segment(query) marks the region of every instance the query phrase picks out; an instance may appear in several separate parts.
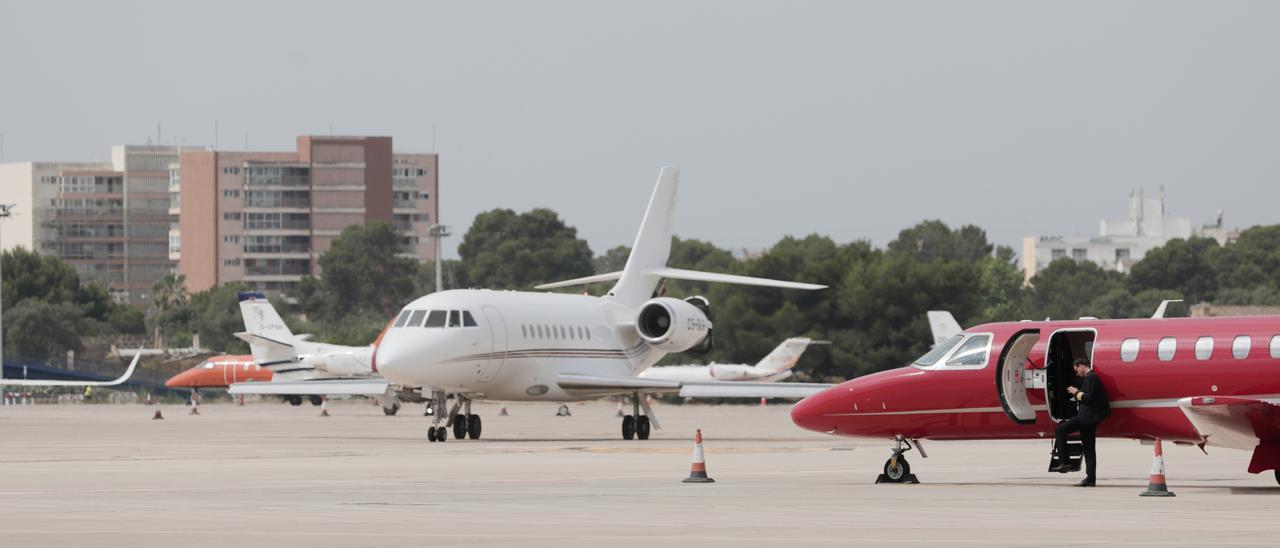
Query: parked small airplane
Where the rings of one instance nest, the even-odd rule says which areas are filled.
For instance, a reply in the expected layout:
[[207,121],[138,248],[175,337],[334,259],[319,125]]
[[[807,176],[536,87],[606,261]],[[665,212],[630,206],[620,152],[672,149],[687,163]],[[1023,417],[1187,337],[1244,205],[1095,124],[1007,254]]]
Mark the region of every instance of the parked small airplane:
[[623,439],[648,439],[651,427],[660,427],[643,396],[650,393],[676,393],[688,397],[803,397],[830,385],[788,383],[660,380],[638,376],[668,353],[686,351],[703,345],[712,329],[709,303],[700,296],[682,300],[656,294],[663,278],[812,290],[826,286],[676,269],[665,266],[670,252],[677,181],[677,168],[665,167],[661,171],[627,263],[622,271],[537,286],[546,289],[609,281],[617,281],[603,298],[579,294],[478,290],[448,290],[424,296],[406,305],[380,343],[373,361],[377,371],[393,383],[420,388],[443,410],[447,395],[455,396],[454,408],[443,417],[437,416],[427,436],[430,441],[445,441],[449,425],[455,438],[480,438],[482,419],[471,411],[472,399],[568,402],[625,394],[632,401],[632,414],[624,416],[621,427]]
[[251,360],[274,375],[269,383],[240,381],[230,384],[229,393],[235,395],[244,394],[277,395],[294,405],[300,405],[304,397],[318,406],[325,395],[355,395],[379,398],[386,415],[395,415],[402,401],[420,402],[425,401],[419,394],[393,386],[375,372],[372,363],[373,354],[382,334],[371,345],[358,347],[312,342],[304,335],[294,335],[262,292],[241,292],[238,298],[246,330],[235,335],[249,343],[252,353]]
[[925,440],[1052,439],[1056,423],[1075,415],[1076,404],[1066,391],[1073,381],[1072,360],[1089,358],[1108,395],[1113,413],[1096,430],[1099,437],[1170,441],[1180,444],[1252,450],[1249,473],[1280,469],[1280,349],[1280,317],[1164,318],[1165,303],[1152,319],[1009,322],[975,326],[938,345],[907,366],[856,378],[801,400],[791,411],[792,420],[800,427],[833,435],[896,440],[896,445],[882,472],[888,481],[904,481],[911,469],[902,454]]
[[127,382],[135,370],[142,354],[135,354],[133,359],[124,373],[118,378],[107,381],[84,381],[29,379],[11,379],[0,377],[0,386],[28,386],[32,387],[43,386],[59,386],[76,387],[93,386],[97,387],[116,386]]
[[203,388],[227,388],[236,383],[243,382],[269,382],[273,376],[271,371],[256,364],[251,355],[218,355],[210,358],[169,378],[164,385],[169,388],[187,388],[195,392]]
[[701,381],[710,380],[733,381],[755,381],[776,382],[792,376],[792,370],[807,347],[811,344],[829,344],[829,341],[815,341],[806,337],[796,337],[786,339],[764,358],[754,365],[737,364],[681,365],[652,367],[640,373],[639,378],[684,381]]

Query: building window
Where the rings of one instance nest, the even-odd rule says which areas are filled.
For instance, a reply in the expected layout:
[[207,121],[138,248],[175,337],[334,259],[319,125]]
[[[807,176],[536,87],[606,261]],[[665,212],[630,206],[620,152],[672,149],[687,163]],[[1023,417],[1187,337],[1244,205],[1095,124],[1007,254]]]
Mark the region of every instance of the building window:
[[223,191],[223,197],[234,198],[238,198],[240,194],[240,191],[235,189],[227,189]]
[[1083,248],[1072,248],[1072,259],[1078,262],[1086,260],[1087,256],[1087,250]]
[[1195,346],[1195,355],[1198,360],[1207,360],[1211,357],[1214,345],[1213,337],[1204,336],[1197,339]]
[[1055,248],[1051,250],[1051,259],[1055,260],[1066,257],[1066,250],[1061,248]]
[[1129,260],[1131,256],[1130,253],[1130,249],[1126,248],[1117,248],[1115,251],[1115,258],[1117,262],[1120,262]]
[[1120,355],[1123,362],[1135,362],[1138,356],[1140,348],[1140,341],[1135,338],[1129,338],[1122,341],[1120,352]]
[[224,243],[238,244],[241,238],[237,235],[224,235],[223,239]]
[[237,221],[241,220],[241,212],[224,212],[224,220]]
[[222,172],[225,175],[240,175],[240,167],[223,167]]
[[423,177],[427,175],[428,171],[428,170],[420,168],[421,169],[417,169],[417,176],[419,177]]
[[429,192],[419,192],[418,195],[418,199],[423,200],[428,200],[430,196]]
[[1176,339],[1172,337],[1167,337],[1160,340],[1157,347],[1157,353],[1159,361],[1172,361],[1176,352]]
[[224,266],[240,266],[241,262],[241,258],[228,258],[223,260]]
[[1247,358],[1251,348],[1251,337],[1246,335],[1237,336],[1233,341],[1232,346],[1232,355],[1234,359],[1241,360]]

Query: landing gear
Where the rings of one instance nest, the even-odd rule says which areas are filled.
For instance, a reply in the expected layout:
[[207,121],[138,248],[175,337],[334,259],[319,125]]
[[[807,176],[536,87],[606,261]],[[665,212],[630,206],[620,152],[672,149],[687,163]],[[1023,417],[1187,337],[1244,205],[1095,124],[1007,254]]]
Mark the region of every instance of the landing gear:
[[[910,466],[903,454],[913,448],[912,443],[901,436],[896,436],[895,441],[895,448],[891,456],[885,463],[882,474],[878,476],[875,483],[919,483],[917,477],[910,472]],[[921,456],[925,456],[922,448],[921,450]]]
[[471,440],[475,440],[480,438],[482,426],[481,422],[481,417],[478,415],[469,415],[469,416],[466,422],[466,431]]
[[319,406],[323,404],[323,397],[318,395],[312,395],[308,397],[310,402],[313,406]]
[[[444,409],[447,397],[444,393],[437,392],[427,406],[427,416],[434,416],[432,425],[429,429],[428,434],[429,441],[444,441],[448,436],[448,429],[452,429],[453,438],[461,440],[469,438],[475,440],[480,438],[482,430],[482,422],[480,416],[471,413],[471,398],[456,394],[454,406],[446,413],[436,413],[437,409]],[[450,417],[444,425],[439,425],[444,417]]]
[[448,432],[445,427],[429,427],[428,432],[428,440],[431,442],[443,442],[447,440]]
[[453,434],[455,439],[465,439],[467,432],[467,424],[468,422],[465,416],[461,414],[455,414],[452,423]]
[[[622,435],[624,440],[630,440],[635,439],[646,440],[650,438],[651,423],[657,423],[651,420],[651,411],[646,404],[642,401],[640,393],[633,393],[630,397],[632,403],[633,413],[622,417]],[[643,406],[645,414],[641,415],[641,407]]]
[[393,401],[388,404],[384,404],[382,407],[385,415],[390,416],[394,416],[399,411],[400,405],[398,401]]
[[301,396],[295,395],[290,396],[286,396],[286,401],[292,406],[301,406],[303,402]]

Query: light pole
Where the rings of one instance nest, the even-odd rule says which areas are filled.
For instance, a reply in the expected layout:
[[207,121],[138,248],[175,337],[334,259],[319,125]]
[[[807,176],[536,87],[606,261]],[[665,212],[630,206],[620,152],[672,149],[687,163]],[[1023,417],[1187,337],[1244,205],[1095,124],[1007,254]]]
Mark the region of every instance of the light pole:
[[435,291],[440,291],[443,289],[442,284],[442,246],[441,248],[442,239],[451,235],[448,231],[448,226],[442,225],[437,223],[431,225],[428,229],[429,236],[435,239]]
[[[0,259],[0,380],[3,380],[3,344],[4,340],[2,319],[3,315],[3,286],[2,259]],[[0,254],[2,254],[4,249],[2,237],[2,229],[3,223],[2,221],[10,217],[16,204],[0,204]]]

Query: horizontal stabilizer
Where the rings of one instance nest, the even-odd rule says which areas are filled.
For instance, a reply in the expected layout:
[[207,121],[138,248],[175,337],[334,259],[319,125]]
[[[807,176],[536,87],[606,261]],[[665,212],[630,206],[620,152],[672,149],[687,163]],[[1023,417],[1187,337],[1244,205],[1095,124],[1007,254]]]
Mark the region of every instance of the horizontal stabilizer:
[[380,396],[386,393],[389,383],[384,379],[336,379],[334,380],[289,381],[253,382],[231,384],[228,390],[231,395],[247,394],[268,395],[345,395]]
[[255,334],[244,332],[237,332],[233,335],[251,345],[258,345],[270,350],[280,352],[293,352],[294,345]]
[[680,397],[693,398],[803,398],[834,386],[830,384],[811,383],[724,381],[722,382],[684,382],[679,392]]
[[[754,277],[726,274],[713,273],[664,267],[646,269],[643,273],[663,278],[692,281],[709,282],[782,288],[791,289],[812,290],[825,289],[824,285],[785,281]],[[621,277],[622,271],[538,285],[535,289],[551,289],[599,282],[616,280]]]

